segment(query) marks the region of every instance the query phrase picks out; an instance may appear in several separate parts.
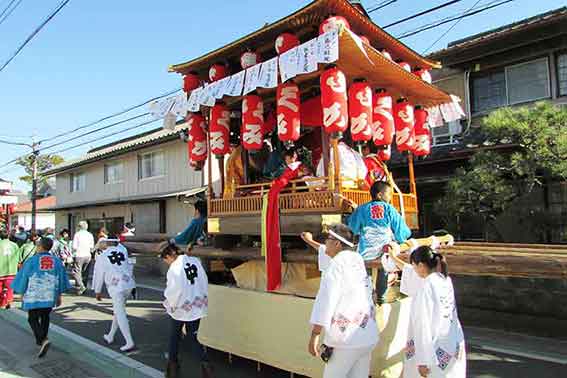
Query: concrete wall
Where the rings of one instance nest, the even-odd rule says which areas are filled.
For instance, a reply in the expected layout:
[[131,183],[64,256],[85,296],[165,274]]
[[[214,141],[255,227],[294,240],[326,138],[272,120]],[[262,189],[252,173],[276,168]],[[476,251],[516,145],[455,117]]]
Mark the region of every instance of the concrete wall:
[[[38,213],[36,217],[36,229],[40,230],[49,227],[55,227],[56,220],[55,219],[55,213]],[[21,214],[17,214],[12,216],[12,224],[15,226],[23,226],[27,230],[31,229],[31,213],[23,213]]]
[[[147,148],[133,152],[111,159],[93,163],[56,175],[57,197],[57,206],[62,206],[107,200],[118,200],[134,196],[155,195],[191,189],[203,185],[203,172],[197,172],[188,167],[187,158],[186,144],[179,140]],[[138,180],[138,154],[162,150],[165,154],[165,174],[161,176]],[[123,172],[124,178],[121,183],[111,184],[104,184],[104,164],[113,161],[121,161],[124,165]],[[70,173],[86,173],[86,187],[84,192],[70,192]]]

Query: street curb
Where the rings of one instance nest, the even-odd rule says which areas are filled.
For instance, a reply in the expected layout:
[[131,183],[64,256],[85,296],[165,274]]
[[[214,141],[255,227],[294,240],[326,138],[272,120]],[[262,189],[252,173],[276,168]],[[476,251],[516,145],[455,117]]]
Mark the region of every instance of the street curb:
[[[164,373],[135,360],[125,355],[116,352],[54,324],[50,324],[49,337],[55,346],[67,352],[72,354],[74,359],[78,360],[95,368],[109,373],[109,376],[119,378],[163,378]],[[31,334],[27,321],[27,315],[25,311],[18,309],[0,311],[0,318],[10,322],[22,329]]]

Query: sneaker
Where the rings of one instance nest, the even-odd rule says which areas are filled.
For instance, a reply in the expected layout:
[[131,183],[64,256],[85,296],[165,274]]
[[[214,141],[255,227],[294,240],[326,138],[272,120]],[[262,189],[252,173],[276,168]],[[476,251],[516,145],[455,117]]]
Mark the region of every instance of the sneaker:
[[50,345],[50,343],[48,339],[45,339],[42,343],[38,354],[38,358],[42,358],[45,356],[49,349]]
[[104,333],[103,338],[108,345],[112,344],[114,340],[109,336],[111,335],[105,334]]
[[125,346],[120,347],[120,351],[126,353],[134,351],[136,349],[135,345],[123,345]]

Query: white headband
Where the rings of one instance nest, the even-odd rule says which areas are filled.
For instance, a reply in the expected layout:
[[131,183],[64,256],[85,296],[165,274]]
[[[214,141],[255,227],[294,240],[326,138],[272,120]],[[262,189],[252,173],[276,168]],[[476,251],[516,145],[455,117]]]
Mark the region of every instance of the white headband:
[[100,238],[99,241],[104,242],[120,242],[120,240],[118,239],[101,238]]
[[354,243],[350,242],[343,237],[339,235],[333,231],[329,229],[328,232],[329,234],[338,240],[350,247],[354,247]]

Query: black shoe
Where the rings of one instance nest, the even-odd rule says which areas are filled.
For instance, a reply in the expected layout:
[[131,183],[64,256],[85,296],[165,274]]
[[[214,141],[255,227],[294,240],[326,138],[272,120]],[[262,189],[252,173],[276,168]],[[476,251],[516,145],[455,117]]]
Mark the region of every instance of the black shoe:
[[50,343],[48,339],[45,339],[42,343],[38,354],[38,358],[42,358],[45,356],[49,349],[50,345]]

